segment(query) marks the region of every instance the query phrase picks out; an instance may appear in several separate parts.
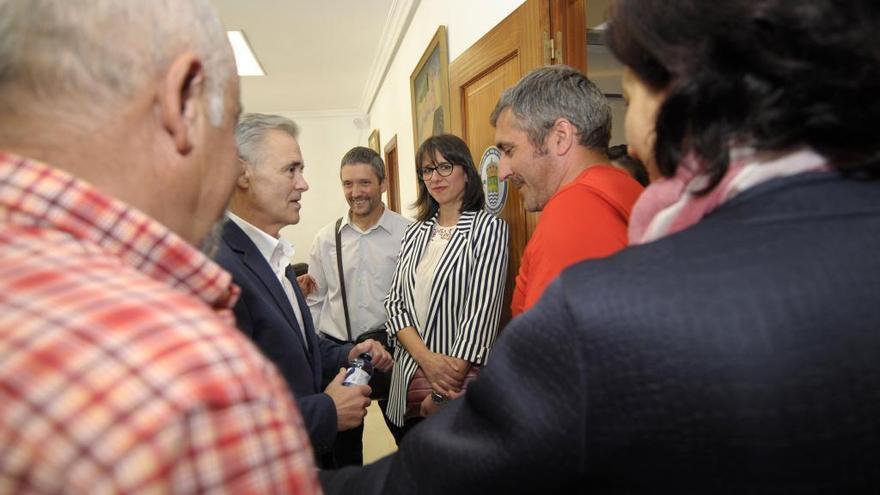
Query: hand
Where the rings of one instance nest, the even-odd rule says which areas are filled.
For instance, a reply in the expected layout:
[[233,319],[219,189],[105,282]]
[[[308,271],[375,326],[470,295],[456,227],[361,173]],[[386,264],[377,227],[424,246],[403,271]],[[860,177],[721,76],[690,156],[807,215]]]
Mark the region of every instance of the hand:
[[423,400],[420,406],[420,414],[422,417],[426,417],[437,412],[448,403],[448,401],[455,399],[463,395],[463,392],[457,392],[445,397],[444,402],[435,402],[430,394]]
[[438,403],[433,400],[430,393],[422,402],[420,406],[420,415],[423,417],[427,417],[435,413],[441,409],[442,403]]
[[349,354],[349,361],[363,353],[367,352],[371,354],[371,360],[373,367],[387,373],[392,367],[394,363],[392,356],[386,350],[378,341],[371,339],[367,339],[353,347]]
[[309,296],[313,291],[317,290],[317,285],[314,279],[307,273],[297,277],[297,282],[304,296],[305,297]]
[[342,367],[340,371],[326,388],[324,393],[331,397],[335,405],[337,414],[337,427],[338,431],[344,431],[357,427],[362,423],[366,413],[366,409],[370,403],[369,396],[371,392],[371,387],[364,385],[346,386],[342,385],[346,370]]
[[447,396],[459,391],[461,389],[467,369],[467,362],[438,353],[428,352],[418,363],[424,372],[433,389],[439,393]]

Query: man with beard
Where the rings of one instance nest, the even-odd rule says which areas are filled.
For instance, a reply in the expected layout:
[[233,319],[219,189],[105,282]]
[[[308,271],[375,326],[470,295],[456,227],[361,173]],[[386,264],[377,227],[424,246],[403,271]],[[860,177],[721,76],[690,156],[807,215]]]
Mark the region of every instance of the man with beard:
[[[280,235],[280,228],[299,223],[300,200],[308,185],[303,175],[304,164],[298,140],[298,126],[288,119],[276,115],[246,114],[236,128],[240,168],[228,213],[229,221],[225,226],[217,257],[218,263],[232,273],[235,283],[242,288],[242,296],[234,309],[238,326],[279,369],[296,397],[320,465],[328,468],[337,464],[330,451],[338,432],[361,426],[369,401],[370,388],[366,386],[342,386],[344,373],[339,371],[352,359],[365,352],[371,353],[374,366],[381,370],[389,370],[393,359],[376,340],[344,345],[317,336],[304,298],[296,282],[290,262],[294,254],[293,246]],[[322,378],[329,382],[322,393]]]
[[567,66],[551,66],[534,70],[513,87],[503,93],[491,117],[497,145],[501,152],[499,179],[508,180],[522,195],[526,210],[543,212],[523,254],[512,301],[512,314],[516,316],[534,305],[549,284],[567,267],[585,259],[605,257],[627,246],[627,227],[631,209],[643,188],[625,172],[611,165],[607,155],[611,129],[611,109],[599,89],[581,73]]
[[[307,298],[312,317],[322,335],[341,344],[357,342],[365,335],[384,334],[386,319],[383,301],[390,287],[396,265],[401,240],[410,221],[385,207],[381,198],[387,187],[384,163],[379,154],[372,149],[358,146],[347,152],[341,160],[340,176],[343,192],[350,208],[347,215],[327,225],[319,231],[311,250],[308,274],[300,277],[300,281],[310,289]],[[337,461],[345,465],[362,465],[362,426],[339,436],[335,450]],[[378,375],[372,380],[375,388],[377,379],[384,379],[383,384],[387,385],[387,376]],[[340,278],[339,262],[341,262],[344,281]],[[341,248],[337,257],[337,239]]]

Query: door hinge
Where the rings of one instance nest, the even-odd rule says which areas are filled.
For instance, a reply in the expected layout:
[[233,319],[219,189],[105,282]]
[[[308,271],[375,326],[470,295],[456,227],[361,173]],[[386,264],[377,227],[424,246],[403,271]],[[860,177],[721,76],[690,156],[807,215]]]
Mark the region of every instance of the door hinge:
[[545,65],[563,63],[562,42],[562,33],[558,31],[555,38],[551,38],[547,32],[543,32],[544,54],[544,61]]
[[551,65],[553,62],[555,53],[554,40],[550,38],[548,32],[543,32],[544,58],[544,65]]

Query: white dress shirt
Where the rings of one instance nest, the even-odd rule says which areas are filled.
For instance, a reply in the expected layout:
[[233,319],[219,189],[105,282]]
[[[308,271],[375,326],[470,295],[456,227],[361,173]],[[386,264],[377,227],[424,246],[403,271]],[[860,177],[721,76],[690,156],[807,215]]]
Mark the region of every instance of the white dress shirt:
[[[351,222],[349,214],[345,216],[340,227],[343,265],[348,306],[351,325],[352,340],[361,334],[384,323],[386,319],[383,301],[388,291],[397,263],[402,238],[410,221],[386,207],[378,222],[364,232]],[[313,320],[318,331],[339,340],[348,341],[337,266],[335,231],[336,220],[319,230],[312,247],[309,263],[309,273],[316,282],[317,288],[307,299]]]
[[275,238],[231,212],[226,212],[229,219],[239,226],[257,247],[259,251],[269,264],[278,280],[282,286],[294,313],[300,331],[307,348],[308,340],[305,335],[305,328],[302,313],[296,299],[294,290],[289,280],[286,276],[286,270],[290,263],[295,252],[294,247],[284,238]]

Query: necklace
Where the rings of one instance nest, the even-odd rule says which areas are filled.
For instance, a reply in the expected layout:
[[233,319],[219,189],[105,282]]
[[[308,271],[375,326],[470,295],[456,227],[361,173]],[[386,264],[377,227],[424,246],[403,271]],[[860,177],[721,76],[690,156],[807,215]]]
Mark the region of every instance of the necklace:
[[452,226],[446,227],[438,225],[435,225],[432,240],[436,240],[438,239],[446,241],[450,240],[454,231],[456,227]]

